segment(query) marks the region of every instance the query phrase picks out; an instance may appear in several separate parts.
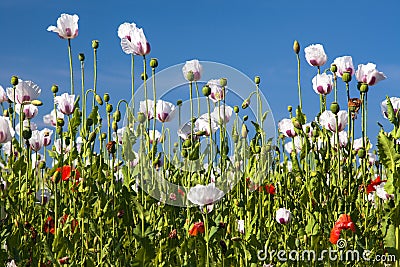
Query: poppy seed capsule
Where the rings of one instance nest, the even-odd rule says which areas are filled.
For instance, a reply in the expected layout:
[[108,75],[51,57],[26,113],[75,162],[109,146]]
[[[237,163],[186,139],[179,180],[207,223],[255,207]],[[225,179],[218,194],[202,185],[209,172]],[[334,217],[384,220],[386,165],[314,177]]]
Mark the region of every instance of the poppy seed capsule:
[[177,106],[181,106],[182,104],[182,100],[180,99],[178,100],[177,101]]
[[337,68],[336,64],[332,64],[330,68],[330,69],[332,73],[336,73],[337,72]]
[[109,102],[110,98],[109,94],[107,93],[106,92],[103,96],[103,98],[106,103]]
[[100,140],[105,140],[107,138],[107,134],[105,133],[101,133],[100,138]]
[[226,78],[222,78],[221,77],[220,82],[221,87],[225,87],[227,84],[227,79]]
[[358,151],[358,154],[359,158],[365,158],[366,155],[365,150],[364,148],[360,148]]
[[241,106],[243,108],[241,109],[246,109],[250,104],[250,98],[248,98],[244,100]]
[[137,118],[139,122],[140,123],[144,123],[146,121],[146,117],[144,113],[142,112],[138,112]]
[[330,107],[330,109],[333,114],[337,115],[340,109],[339,104],[337,102],[333,102]]
[[58,91],[58,86],[57,85],[53,85],[51,88],[51,90],[55,95]]
[[367,93],[369,88],[368,85],[369,84],[363,83],[361,84],[359,89],[361,93]]
[[94,49],[98,49],[99,45],[99,41],[97,40],[93,40],[92,43],[92,48]]
[[288,109],[288,112],[292,112],[292,106],[289,105],[287,109]]
[[186,79],[191,82],[194,81],[194,75],[193,71],[189,71],[186,75]]
[[109,114],[110,113],[113,111],[113,107],[112,104],[107,104],[106,106],[106,110]]
[[103,105],[103,101],[101,97],[100,96],[96,94],[95,98],[96,102],[100,105]]
[[254,81],[256,85],[259,85],[260,83],[260,76],[255,76]]
[[83,62],[85,59],[85,55],[83,53],[79,53],[78,57],[79,61]]
[[300,48],[299,42],[296,40],[295,39],[293,46],[293,51],[297,54],[299,54]]
[[211,89],[208,85],[204,85],[206,86],[203,86],[202,91],[203,95],[207,97],[211,94]]
[[15,86],[18,85],[19,80],[17,76],[12,76],[11,79],[11,85]]
[[152,58],[150,61],[150,66],[151,68],[155,68],[158,67],[158,62],[157,58]]
[[239,107],[238,106],[234,106],[234,108],[233,109],[236,114],[239,112]]
[[348,72],[344,72],[342,76],[342,78],[343,82],[348,83],[351,81],[352,77],[350,73]]
[[148,75],[144,73],[141,74],[141,79],[143,80],[147,80],[148,79]]

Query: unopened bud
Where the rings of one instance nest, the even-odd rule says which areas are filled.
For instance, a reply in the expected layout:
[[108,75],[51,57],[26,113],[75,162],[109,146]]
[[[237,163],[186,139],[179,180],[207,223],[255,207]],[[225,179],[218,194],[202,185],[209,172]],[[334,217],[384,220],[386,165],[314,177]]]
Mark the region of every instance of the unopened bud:
[[106,92],[103,96],[104,101],[107,103],[109,102],[110,98],[109,94],[107,93]]
[[292,106],[289,105],[287,109],[288,109],[288,112],[292,112]]
[[107,138],[107,134],[105,133],[101,133],[100,138],[100,140],[105,140]]
[[238,106],[234,106],[234,108],[233,109],[236,114],[239,112],[239,107]]
[[142,73],[141,76],[141,78],[143,81],[148,79],[148,75],[144,73]]
[[110,113],[113,111],[113,107],[112,104],[107,104],[106,106],[106,110],[109,114]]
[[248,119],[248,115],[246,115],[243,117],[243,121],[247,121]]
[[95,140],[96,136],[96,132],[91,132],[88,138],[89,143],[90,142],[93,142]]
[[15,86],[18,85],[19,80],[17,76],[12,76],[11,79],[11,85]]
[[300,50],[300,46],[298,41],[296,40],[295,40],[293,45],[293,49],[296,54],[299,54]]
[[255,76],[254,81],[256,85],[259,85],[260,83],[260,77],[259,76]]
[[144,123],[146,121],[146,117],[144,113],[142,112],[138,112],[137,118],[138,118],[139,123]]
[[38,164],[39,168],[40,169],[45,169],[46,167],[46,162],[44,161],[40,161],[39,166]]
[[250,104],[250,98],[248,98],[244,100],[241,107],[243,108],[241,109],[246,109]]
[[115,131],[113,132],[117,132],[118,128],[117,122],[115,121],[113,121],[112,124],[112,129]]
[[85,59],[85,55],[83,53],[79,53],[78,57],[79,61],[83,62]]
[[53,85],[51,88],[51,90],[55,95],[58,91],[58,86],[57,85]]
[[300,130],[302,130],[302,126],[296,117],[294,117],[291,119],[294,127]]
[[158,62],[157,58],[152,58],[150,61],[150,67],[153,68],[157,68],[158,66]]
[[101,97],[100,96],[96,94],[95,98],[96,102],[100,105],[103,105],[103,101]]
[[86,121],[86,125],[89,127],[93,125],[93,119],[92,118],[88,118]]
[[182,104],[182,100],[180,99],[178,100],[177,101],[177,106],[181,106]]
[[247,138],[248,132],[247,126],[244,124],[243,123],[242,128],[241,134],[243,138]]
[[119,122],[121,119],[121,112],[118,110],[116,110],[113,115],[114,120],[117,122]]
[[220,83],[221,87],[225,87],[227,84],[227,79],[225,78],[220,78]]

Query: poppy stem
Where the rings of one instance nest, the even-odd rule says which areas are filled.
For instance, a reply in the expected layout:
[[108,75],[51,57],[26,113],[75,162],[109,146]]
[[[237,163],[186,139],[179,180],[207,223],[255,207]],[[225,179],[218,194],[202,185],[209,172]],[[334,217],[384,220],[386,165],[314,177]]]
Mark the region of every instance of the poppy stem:
[[71,92],[72,96],[74,93],[74,80],[73,71],[72,56],[71,39],[68,39],[68,50],[69,60],[70,76]]

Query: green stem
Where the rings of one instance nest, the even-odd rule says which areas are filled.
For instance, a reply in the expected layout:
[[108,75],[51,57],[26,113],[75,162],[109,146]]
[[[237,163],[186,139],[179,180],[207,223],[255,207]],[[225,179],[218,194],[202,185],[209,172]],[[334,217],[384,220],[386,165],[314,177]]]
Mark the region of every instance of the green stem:
[[300,76],[300,59],[299,54],[296,54],[297,59],[298,73],[298,87],[299,103],[300,108],[302,111],[302,98],[301,93]]
[[74,81],[73,70],[72,57],[71,40],[72,39],[68,39],[68,48],[69,60],[70,76],[71,92],[72,96],[74,93]]

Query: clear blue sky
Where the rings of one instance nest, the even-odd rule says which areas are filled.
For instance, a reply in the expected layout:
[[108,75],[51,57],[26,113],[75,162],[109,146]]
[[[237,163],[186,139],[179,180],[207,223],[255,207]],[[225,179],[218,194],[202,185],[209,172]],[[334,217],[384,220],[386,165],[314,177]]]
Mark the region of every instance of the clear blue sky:
[[[25,80],[32,80],[42,88],[42,100],[49,103],[40,109],[40,118],[51,110],[50,85],[58,84],[62,92],[69,92],[69,74],[67,52],[67,42],[46,30],[49,25],[55,25],[60,13],[79,14],[79,36],[72,41],[76,72],[78,67],[77,53],[86,53],[87,69],[92,67],[92,56],[91,41],[97,38],[100,42],[98,53],[99,73],[98,83],[99,93],[110,92],[113,98],[130,98],[130,57],[122,52],[116,30],[122,22],[134,22],[143,29],[152,47],[150,57],[158,57],[161,69],[195,58],[223,63],[236,68],[252,78],[256,75],[262,76],[261,86],[274,113],[276,122],[287,116],[287,106],[297,104],[296,58],[292,50],[292,42],[296,39],[301,43],[303,101],[304,109],[311,120],[319,110],[319,98],[312,89],[311,80],[316,70],[305,63],[303,48],[314,43],[322,43],[328,56],[327,68],[337,56],[351,55],[355,65],[372,62],[387,75],[388,79],[369,89],[369,131],[373,144],[378,128],[375,121],[381,121],[386,126],[390,125],[381,116],[379,103],[387,96],[400,96],[400,34],[398,30],[400,5],[397,0],[376,2],[360,1],[222,1],[119,1],[87,1],[77,0],[61,1],[39,0],[0,1],[0,28],[2,32],[0,46],[0,84],[7,88],[11,75],[17,75]],[[340,83],[341,107],[346,108],[344,85]],[[351,96],[357,97],[356,83],[353,77]],[[92,80],[88,69],[87,85],[92,88]],[[328,103],[332,102],[333,94],[328,99]]]

